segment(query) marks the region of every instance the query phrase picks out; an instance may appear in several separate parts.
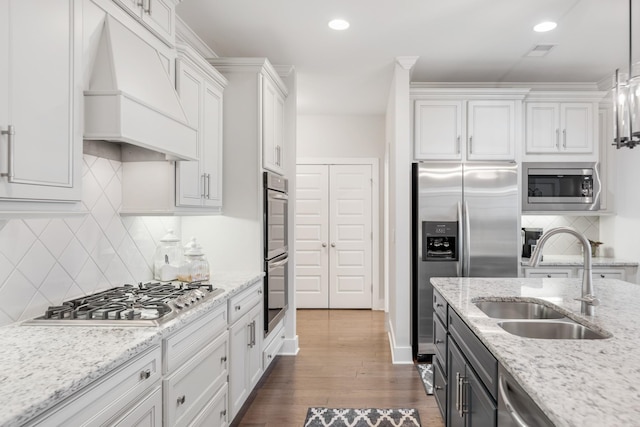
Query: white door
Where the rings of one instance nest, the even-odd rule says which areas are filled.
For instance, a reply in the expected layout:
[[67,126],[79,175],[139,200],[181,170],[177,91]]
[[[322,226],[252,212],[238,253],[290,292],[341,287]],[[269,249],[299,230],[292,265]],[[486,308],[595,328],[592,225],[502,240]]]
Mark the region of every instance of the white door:
[[561,105],[560,109],[561,117],[561,122],[563,125],[562,143],[563,151],[575,153],[589,153],[593,151],[593,139],[592,124],[594,120],[593,114],[593,105],[590,103],[567,103]]
[[298,165],[297,179],[296,232],[296,298],[298,308],[372,308],[372,200],[371,165]]
[[472,160],[515,160],[515,105],[513,101],[493,100],[468,101],[468,123],[467,132],[468,144],[467,159]]
[[414,121],[414,138],[415,150],[414,154],[416,159],[427,159],[431,160],[438,159],[460,160],[462,156],[461,152],[463,113],[463,101],[437,101],[423,100],[415,102]]
[[328,290],[328,265],[329,209],[328,196],[329,192],[328,165],[297,165],[296,182],[296,264],[295,268],[296,282],[296,306],[300,308],[328,308],[329,295]]

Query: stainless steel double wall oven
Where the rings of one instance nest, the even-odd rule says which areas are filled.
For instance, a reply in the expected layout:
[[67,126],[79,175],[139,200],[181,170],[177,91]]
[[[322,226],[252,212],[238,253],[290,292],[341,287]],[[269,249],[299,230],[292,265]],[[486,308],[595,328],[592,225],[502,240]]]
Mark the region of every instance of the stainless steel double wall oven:
[[284,315],[288,307],[288,223],[288,182],[286,178],[265,171],[263,176],[264,190],[264,258],[265,280],[264,320],[265,334],[269,334]]

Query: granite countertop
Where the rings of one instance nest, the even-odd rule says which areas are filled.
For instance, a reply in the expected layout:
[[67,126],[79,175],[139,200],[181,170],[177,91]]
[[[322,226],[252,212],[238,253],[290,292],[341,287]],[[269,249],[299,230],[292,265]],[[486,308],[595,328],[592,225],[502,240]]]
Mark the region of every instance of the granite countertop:
[[[584,263],[582,255],[543,255],[543,260],[539,263],[538,267],[543,266],[577,266],[582,267]],[[592,257],[592,266],[596,267],[638,267],[638,262],[616,258],[604,257]],[[521,265],[524,266],[529,266],[529,258],[522,258]]]
[[0,412],[0,426],[5,427],[19,426],[65,399],[108,372],[155,345],[160,344],[163,338],[208,311],[225,303],[229,297],[245,289],[260,280],[264,273],[229,272],[214,274],[210,281],[216,287],[225,289],[224,293],[189,310],[160,326],[136,327],[35,326],[18,323],[0,328],[0,394],[2,401]]
[[[581,279],[546,278],[542,279],[517,278],[432,278],[434,286],[470,327],[504,367],[508,370],[556,426],[580,427],[589,425],[624,426],[637,425],[640,414],[640,364],[636,357],[640,352],[640,286],[614,279],[594,279],[595,293],[601,302],[594,317],[580,315],[580,303],[573,299],[581,295]],[[481,297],[520,297],[545,300],[557,306],[569,317],[612,334],[611,338],[598,340],[538,339],[523,338],[506,332],[497,325],[498,319],[491,319],[474,305],[473,300]]]

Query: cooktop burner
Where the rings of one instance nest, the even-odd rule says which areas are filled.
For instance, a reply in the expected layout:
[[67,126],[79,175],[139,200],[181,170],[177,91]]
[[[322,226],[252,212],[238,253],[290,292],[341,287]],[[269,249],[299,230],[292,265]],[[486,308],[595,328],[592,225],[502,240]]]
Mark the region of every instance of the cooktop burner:
[[93,325],[118,326],[155,326],[170,320],[179,314],[206,300],[221,294],[224,290],[205,283],[195,282],[190,283],[176,282],[165,283],[155,282],[148,282],[135,285],[125,284],[124,286],[112,288],[98,293],[67,301],[58,306],[50,306],[43,315],[24,323],[34,325],[56,325],[65,324],[82,326]]

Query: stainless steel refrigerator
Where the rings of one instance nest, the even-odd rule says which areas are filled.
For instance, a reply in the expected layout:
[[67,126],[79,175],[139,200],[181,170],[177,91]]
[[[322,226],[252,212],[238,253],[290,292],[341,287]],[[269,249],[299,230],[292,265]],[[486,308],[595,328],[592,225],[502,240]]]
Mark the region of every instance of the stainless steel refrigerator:
[[508,162],[476,163],[421,162],[413,164],[412,214],[412,344],[414,357],[418,360],[429,359],[435,350],[433,339],[433,288],[430,282],[431,277],[517,277],[519,243],[518,217],[519,213],[518,172],[517,164]]

